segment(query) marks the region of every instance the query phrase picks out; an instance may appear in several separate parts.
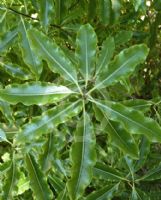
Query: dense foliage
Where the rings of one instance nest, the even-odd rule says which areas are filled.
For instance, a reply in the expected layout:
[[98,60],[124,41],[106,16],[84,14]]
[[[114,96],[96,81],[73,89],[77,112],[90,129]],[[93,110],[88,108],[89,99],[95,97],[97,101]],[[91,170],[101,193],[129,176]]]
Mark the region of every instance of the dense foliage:
[[160,68],[161,58],[161,36],[160,32],[161,22],[161,0],[24,0],[1,0],[0,5],[0,132],[0,200],[30,200],[34,199],[41,200],[105,200],[109,199],[118,200],[161,200],[161,144],[161,102],[160,98],[161,84],[161,72]]

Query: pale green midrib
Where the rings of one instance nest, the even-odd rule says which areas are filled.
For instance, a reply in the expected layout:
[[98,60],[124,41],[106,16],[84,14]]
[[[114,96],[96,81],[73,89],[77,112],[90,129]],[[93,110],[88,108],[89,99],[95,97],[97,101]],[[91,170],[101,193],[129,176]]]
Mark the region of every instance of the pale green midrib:
[[106,197],[106,196],[108,193],[113,191],[116,187],[116,185],[114,186],[109,190],[105,192],[103,193],[105,194],[103,194],[99,197],[95,200],[102,200],[102,197]]
[[73,80],[76,85],[77,85],[77,80],[70,75],[72,74],[68,73],[68,72],[57,60],[53,57],[41,43],[34,35],[33,36],[38,43],[41,47],[52,60],[68,75],[69,78],[70,76],[71,80]]
[[105,108],[110,110],[116,113],[129,121],[130,121],[136,124],[144,129],[148,130],[149,131],[153,134],[155,135],[153,131],[150,131],[152,130],[140,124],[139,123],[132,120],[128,118],[124,115],[123,115],[116,111],[107,106],[105,106],[102,104],[98,102],[94,101],[95,103],[100,105]]
[[45,197],[42,186],[41,185],[37,176],[36,171],[32,163],[31,159],[29,155],[27,155],[29,159],[31,166],[35,175],[37,181],[40,189],[44,199],[45,199],[44,196]]
[[[32,49],[31,51],[30,43],[28,39],[26,27],[24,23],[24,21],[22,17],[21,16],[21,21],[23,26],[26,37],[27,41],[27,45],[29,49],[30,54],[32,59],[32,62],[37,69],[39,67],[36,65],[35,58],[34,60]],[[37,71],[38,73],[38,70]]]
[[[122,64],[124,65],[122,65],[118,68],[111,74],[105,79],[101,82],[97,84],[94,88],[97,88],[109,79],[113,76],[125,66],[129,63],[127,62],[129,62],[134,58],[138,56],[138,54],[135,54],[129,58],[125,63]],[[137,53],[138,53],[138,52],[137,51]]]
[[[107,117],[108,116],[104,115],[106,119],[110,125],[112,129],[113,129],[116,134],[120,139],[124,145],[125,145],[128,150],[129,148],[128,144],[125,143],[125,142],[120,136],[116,130],[112,125],[107,118]],[[133,154],[133,153],[132,152],[132,154]]]
[[12,96],[22,96],[23,99],[23,96],[32,96],[30,97],[37,96],[45,96],[57,94],[70,94],[75,92],[61,92],[63,93],[59,92],[55,92],[51,93],[53,92],[47,93],[38,93],[40,94],[32,93],[20,93],[22,94],[18,93],[10,93],[2,92],[1,94],[1,90],[0,93],[0,94],[4,95],[3,94],[5,95]]
[[86,149],[84,139],[85,139],[84,135],[86,134],[86,125],[85,116],[85,112],[84,110],[83,117],[83,140],[82,145],[83,143],[81,158],[80,168],[77,181],[76,186],[76,188],[74,192],[75,196],[74,194],[75,198],[80,185],[80,181],[83,169],[84,161],[84,157],[85,147]]
[[124,178],[117,175],[111,173],[103,170],[99,168],[95,167],[94,168],[96,171],[100,171],[106,174],[110,174],[109,175],[117,178],[122,180],[126,180]]
[[[68,110],[69,109],[75,105],[79,103],[77,102],[81,101],[79,99],[78,101],[69,106],[65,109],[54,116],[49,119],[50,120],[44,121],[46,122],[42,124],[44,125],[37,126],[36,129],[39,129],[43,126],[45,125],[43,124],[47,124],[55,118],[57,117]],[[24,138],[26,135],[27,134],[31,132],[29,131],[25,132],[25,135],[23,135]],[[29,123],[29,125],[30,125],[30,124]],[[25,126],[25,128],[26,128],[26,127]],[[33,130],[32,131],[33,133]]]

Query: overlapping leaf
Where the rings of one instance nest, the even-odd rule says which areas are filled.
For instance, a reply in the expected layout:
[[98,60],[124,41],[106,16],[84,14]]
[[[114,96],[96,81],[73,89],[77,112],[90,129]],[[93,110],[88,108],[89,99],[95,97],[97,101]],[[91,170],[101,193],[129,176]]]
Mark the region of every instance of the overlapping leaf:
[[17,36],[18,32],[17,28],[10,30],[6,33],[0,38],[0,51],[1,53],[6,52],[6,50],[10,47],[11,47],[12,44]]
[[46,178],[40,169],[38,164],[35,160],[32,154],[27,154],[25,158],[27,170],[29,175],[30,185],[31,183],[31,188],[33,191],[35,198],[41,200],[51,200],[53,199],[53,195],[50,189],[49,188]]
[[75,69],[70,60],[66,57],[64,53],[55,42],[50,39],[44,34],[35,29],[30,29],[28,32],[29,39],[32,47],[32,49],[41,59],[46,61],[47,62],[49,67],[51,70],[52,71],[60,74],[66,79],[77,84],[77,75]]
[[152,142],[161,142],[161,128],[157,122],[150,118],[146,117],[140,112],[128,107],[123,106],[122,104],[110,101],[102,102],[91,100],[92,101],[97,105],[97,107],[101,109],[103,113],[107,116],[107,118],[111,119],[112,121],[116,121],[122,124],[127,130],[133,134],[143,134]]
[[148,54],[148,48],[143,44],[139,45],[135,45],[126,49],[119,53],[109,65],[107,69],[103,70],[99,77],[98,77],[96,81],[96,85],[94,89],[91,90],[93,90],[96,88],[103,88],[115,83],[128,76],[134,71],[136,66],[141,63],[144,62]]
[[31,122],[23,126],[22,129],[19,133],[16,138],[17,143],[21,143],[24,144],[24,142],[32,142],[32,139],[50,131],[54,129],[53,128],[66,121],[76,115],[81,111],[82,105],[80,102],[81,101],[77,101],[73,103],[67,103],[63,105],[57,106],[44,112],[43,112],[41,116],[35,117],[31,120]]
[[33,78],[31,74],[30,75],[29,71],[22,67],[16,64],[5,62],[0,62],[0,67],[7,73],[13,77],[21,80],[28,80]]
[[10,85],[5,87],[5,89],[0,89],[0,98],[12,104],[15,104],[20,102],[26,105],[30,105],[34,104],[41,105],[49,103],[53,103],[58,101],[70,94],[75,93],[72,91],[64,86],[57,86],[51,83],[33,82],[29,82],[31,83],[19,84],[21,85],[16,84]]

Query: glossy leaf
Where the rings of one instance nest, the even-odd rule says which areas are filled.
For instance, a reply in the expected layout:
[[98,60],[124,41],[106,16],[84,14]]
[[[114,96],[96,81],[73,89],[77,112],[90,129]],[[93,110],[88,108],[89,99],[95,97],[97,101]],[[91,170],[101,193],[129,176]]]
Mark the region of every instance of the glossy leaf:
[[0,99],[0,110],[3,114],[5,116],[6,120],[10,122],[11,125],[13,123],[13,119],[11,107],[10,107],[9,103],[8,103],[4,101],[1,101]]
[[83,194],[85,189],[89,184],[92,178],[92,173],[93,165],[94,167],[96,161],[95,142],[95,137],[92,124],[88,115],[85,111],[84,111],[83,118],[79,123],[77,127],[77,129],[74,136],[74,142],[71,149],[71,156],[72,164],[71,175],[71,179],[68,181],[67,186],[69,194],[71,200],[76,200],[80,198]]
[[0,128],[0,143],[2,141],[6,141],[7,140],[5,132]]
[[15,29],[10,30],[6,33],[0,38],[0,53],[6,52],[6,51],[12,44],[17,36],[18,32],[16,27]]
[[60,74],[66,79],[77,84],[77,77],[75,69],[70,60],[65,56],[64,52],[60,49],[56,43],[47,37],[47,36],[35,29],[30,29],[28,32],[28,34],[33,51],[43,60],[45,60],[48,64],[48,65],[51,70],[52,71]]
[[103,43],[102,45],[102,49],[101,49],[97,63],[96,71],[96,75],[98,74],[107,67],[109,63],[111,58],[112,58],[114,52],[115,46],[114,40],[113,37],[108,37]]
[[39,105],[43,105],[48,103],[52,103],[56,102],[60,100],[66,96],[73,93],[71,90],[64,86],[57,86],[51,83],[33,82],[29,82],[31,83],[27,83],[18,85],[18,84],[6,86],[5,89],[0,89],[0,98],[12,104],[16,104],[20,102],[24,104],[25,105],[31,105],[35,104]]
[[115,146],[121,150],[126,154],[130,156],[135,159],[137,159],[138,158],[139,150],[137,145],[132,135],[124,129],[122,125],[116,122],[113,122],[109,120],[104,112],[100,112],[96,106],[94,106],[94,110],[98,121],[99,120],[101,123],[102,127],[102,131],[107,132],[110,136],[110,140],[109,142],[113,144]]
[[143,177],[139,178],[139,180],[144,181],[152,181],[156,180],[161,179],[161,162],[158,166],[152,169],[151,169],[148,171],[146,173]]
[[106,180],[118,181],[123,180],[127,180],[124,177],[124,175],[115,169],[102,163],[97,163],[95,167],[94,168],[94,172],[93,172],[95,177],[98,178]]
[[132,38],[133,34],[133,32],[132,31],[128,31],[124,30],[122,31],[121,31],[117,34],[116,34],[114,39],[115,41],[116,46],[122,45],[123,44],[127,42]]
[[147,159],[147,157],[150,152],[150,143],[148,139],[144,136],[143,136],[140,143],[140,153],[139,158],[136,162],[135,165],[134,169],[135,167],[135,171],[138,171],[145,163]]
[[90,100],[92,101],[101,109],[107,117],[108,118],[113,121],[116,121],[122,124],[130,133],[135,134],[142,134],[146,136],[151,142],[161,142],[161,128],[157,122],[150,118],[146,117],[140,112],[128,107],[126,107],[119,103],[107,101],[105,102],[99,102],[94,100]]
[[42,63],[38,56],[37,57],[37,53],[33,51],[31,47],[31,43],[28,37],[27,31],[30,27],[29,23],[25,22],[21,16],[21,22],[19,26],[20,40],[20,45],[22,53],[23,59],[24,61],[31,71],[36,77],[38,79],[42,71]]
[[46,178],[40,169],[38,164],[35,160],[32,154],[27,154],[25,158],[26,164],[27,169],[31,186],[32,191],[33,189],[34,197],[35,195],[36,199],[45,200],[51,200],[53,196],[52,192],[51,191],[48,186]]
[[40,11],[39,13],[41,22],[45,29],[47,29],[47,28],[50,24],[54,18],[53,16],[54,12],[53,14],[54,8],[54,4],[53,0],[40,0],[39,3]]
[[1,68],[7,73],[13,77],[21,80],[28,80],[33,78],[31,74],[30,75],[29,71],[24,68],[23,68],[20,66],[16,64],[5,62],[0,62],[0,68]]
[[86,197],[86,200],[109,200],[113,198],[115,193],[116,192],[118,191],[119,183],[115,185],[112,185],[108,186],[110,185],[105,186],[97,191],[96,191],[92,193]]
[[67,103],[63,105],[57,106],[42,113],[42,115],[37,117],[32,118],[31,122],[23,126],[21,131],[19,133],[16,138],[16,142],[18,143],[31,142],[33,138],[38,137],[41,135],[50,131],[54,128],[60,124],[65,122],[69,119],[76,115],[81,111],[81,107],[82,107],[79,101],[72,103]]
[[90,79],[91,78],[95,68],[95,57],[96,51],[97,37],[94,30],[92,26],[88,24],[81,26],[77,34],[76,45],[77,45],[76,50],[76,56],[78,60],[78,67],[81,73],[85,80],[86,85],[87,87],[87,84]]
[[108,25],[109,24],[111,20],[112,8],[111,0],[100,0],[99,3],[100,7],[100,11],[99,14],[100,20],[104,25]]
[[143,44],[140,45],[135,45],[129,48],[124,50],[116,56],[115,56],[114,60],[110,63],[107,69],[103,71],[97,79],[95,88],[103,88],[115,83],[128,76],[134,71],[136,66],[139,64],[144,62],[148,54],[148,48]]
[[12,199],[13,197],[14,192],[18,191],[17,190],[17,184],[16,186],[18,178],[18,173],[15,161],[12,161],[10,168],[8,171],[6,181],[5,179],[5,183],[3,189],[2,199],[5,200]]
[[55,144],[53,133],[50,133],[47,141],[45,144],[43,149],[43,153],[41,154],[40,155],[40,162],[39,162],[41,165],[42,170],[45,172],[46,172],[51,169],[52,165],[52,162],[54,157],[53,153],[54,155],[54,142]]
[[60,179],[60,177],[58,177],[54,174],[52,172],[52,176],[49,177],[49,181],[50,183],[54,188],[57,193],[59,193],[63,190],[65,186],[64,181],[63,183]]

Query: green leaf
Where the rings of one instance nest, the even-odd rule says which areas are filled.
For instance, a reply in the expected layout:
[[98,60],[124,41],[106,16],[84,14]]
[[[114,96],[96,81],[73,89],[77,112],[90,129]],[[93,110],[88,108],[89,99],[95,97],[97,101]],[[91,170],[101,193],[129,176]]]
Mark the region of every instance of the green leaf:
[[13,119],[11,107],[10,107],[9,103],[8,103],[4,101],[1,101],[0,99],[0,110],[3,114],[7,120],[8,121],[9,121],[11,125],[13,123]]
[[115,193],[116,192],[118,191],[119,183],[115,185],[105,186],[101,189],[97,190],[86,197],[86,200],[109,200],[113,198]]
[[146,136],[151,142],[161,142],[161,128],[157,122],[150,118],[144,116],[142,112],[137,111],[131,108],[123,106],[122,104],[110,101],[103,102],[99,102],[94,100],[90,100],[92,101],[96,104],[99,109],[107,116],[107,118],[113,121],[116,121],[122,124],[130,133],[135,134],[142,134]]
[[12,29],[10,30],[6,33],[0,38],[0,53],[6,52],[6,51],[10,46],[11,48],[11,46],[13,42],[17,36],[18,32],[16,27],[15,29]]
[[68,181],[67,186],[69,194],[71,200],[76,200],[80,198],[84,192],[85,188],[89,185],[92,178],[93,165],[94,166],[96,161],[95,142],[95,137],[92,124],[91,123],[89,115],[84,111],[83,118],[78,124],[77,129],[74,136],[74,142],[71,149],[72,168],[71,171],[71,179]]
[[96,15],[97,9],[97,0],[89,0],[88,5],[88,21],[90,21],[94,20]]
[[23,68],[17,64],[10,63],[6,62],[1,62],[0,60],[0,67],[7,73],[13,77],[21,80],[28,80],[33,78],[31,74],[24,68]]
[[95,69],[95,59],[96,52],[97,38],[96,34],[94,30],[90,24],[86,24],[81,26],[77,34],[76,45],[77,45],[76,50],[76,56],[78,60],[78,67],[81,73],[85,80],[86,85],[86,87],[88,82],[91,78]]
[[147,159],[147,157],[150,151],[150,143],[148,139],[144,136],[143,136],[140,143],[140,153],[139,158],[136,162],[134,167],[135,171],[138,171],[145,163]]
[[33,191],[35,198],[41,200],[49,200],[53,199],[53,195],[51,191],[48,186],[46,178],[40,169],[38,163],[37,164],[32,154],[26,154],[25,161],[26,161],[26,165],[29,176],[30,184],[31,184],[31,188]]
[[113,144],[115,146],[121,150],[126,154],[130,156],[135,159],[138,159],[139,150],[137,145],[132,135],[124,129],[122,125],[116,122],[113,122],[109,120],[104,112],[101,112],[100,114],[100,110],[95,106],[94,105],[94,110],[96,115],[97,121],[98,119],[101,123],[103,132],[107,132],[110,136],[110,140],[109,142]]
[[34,105],[32,104],[43,105],[49,103],[53,103],[58,101],[68,95],[74,93],[71,90],[64,86],[57,86],[51,83],[33,82],[29,82],[31,83],[26,83],[18,85],[18,84],[9,85],[4,88],[6,89],[0,89],[0,98],[3,100],[8,102],[12,104],[16,104],[20,102],[24,104],[25,105]]
[[41,165],[42,170],[46,173],[46,172],[50,170],[51,167],[52,169],[52,163],[54,156],[54,149],[55,145],[53,144],[55,144],[54,137],[53,133],[50,133],[47,141],[44,146],[43,151],[43,152],[40,156],[40,160],[39,162]]
[[152,169],[151,169],[147,172],[146,173],[144,176],[138,179],[140,181],[152,181],[161,179],[161,162],[158,166]]
[[104,70],[105,67],[106,69],[109,63],[111,58],[112,58],[115,48],[114,38],[110,36],[103,42],[102,47],[102,49],[101,49],[97,63],[96,70],[96,74],[95,76],[101,72],[103,70]]
[[0,128],[0,143],[2,141],[6,141],[7,140],[5,132]]
[[37,54],[37,52],[34,52],[31,47],[31,43],[28,37],[27,31],[30,27],[29,23],[25,22],[21,16],[21,22],[19,26],[20,40],[20,48],[21,46],[22,56],[24,61],[31,71],[36,77],[38,79],[42,71],[42,63],[40,59]]
[[41,22],[45,29],[46,31],[48,27],[54,18],[53,16],[54,12],[53,14],[54,8],[54,4],[53,0],[40,0],[39,3],[40,10],[39,14]]
[[119,81],[123,78],[128,77],[134,71],[136,66],[139,64],[144,62],[148,54],[148,49],[146,45],[142,44],[140,45],[135,45],[129,48],[124,50],[116,56],[115,57],[113,61],[109,64],[108,68],[103,71],[97,79],[96,82],[96,86],[91,90],[93,90],[96,88],[103,88],[115,83]]
[[66,8],[65,4],[66,2],[62,0],[55,0],[55,16],[56,14],[55,18],[56,24],[60,25],[63,21],[64,17],[66,13]]
[[65,56],[64,52],[60,49],[56,43],[47,37],[47,36],[35,29],[30,29],[29,31],[28,29],[28,34],[31,44],[33,50],[41,59],[46,61],[51,71],[61,74],[64,78],[70,81],[75,83],[77,86],[77,77],[75,69],[70,60]]
[[98,178],[106,180],[118,181],[123,180],[127,180],[123,177],[125,176],[117,170],[112,167],[106,165],[102,163],[97,163],[95,167],[94,168],[93,172],[95,177]]
[[4,184],[2,198],[3,200],[7,200],[12,199],[14,193],[12,192],[16,192],[18,188],[17,187],[17,183],[19,176],[18,178],[18,174],[17,167],[15,161],[12,161],[10,168],[7,173],[7,177]]
[[130,31],[122,30],[124,31],[120,31],[120,32],[116,34],[114,40],[115,38],[115,42],[116,46],[122,45],[123,44],[127,42],[132,38],[133,34],[133,33],[134,32]]
[[38,137],[43,134],[48,132],[52,130],[57,126],[62,123],[66,122],[69,118],[71,118],[76,115],[81,111],[82,105],[79,100],[78,102],[70,103],[65,103],[67,104],[57,106],[42,113],[42,115],[37,117],[32,118],[31,122],[23,126],[21,131],[19,133],[16,138],[16,141],[17,143],[32,142],[33,138]]
[[55,190],[58,194],[64,189],[65,185],[63,181],[61,181],[60,177],[57,177],[53,172],[51,176],[49,176],[49,180],[50,184],[54,187]]
[[112,7],[111,0],[100,0],[99,3],[99,16],[100,20],[104,25],[108,25],[110,23],[112,11]]

